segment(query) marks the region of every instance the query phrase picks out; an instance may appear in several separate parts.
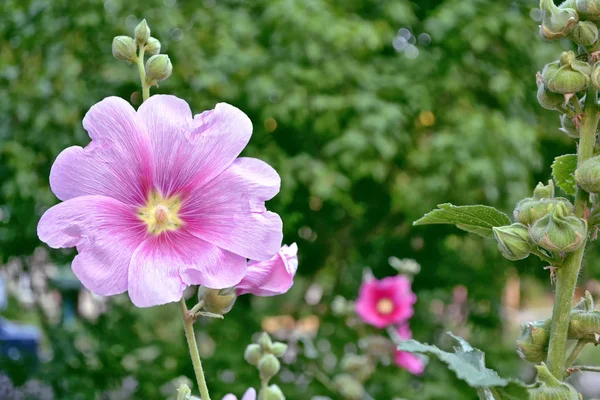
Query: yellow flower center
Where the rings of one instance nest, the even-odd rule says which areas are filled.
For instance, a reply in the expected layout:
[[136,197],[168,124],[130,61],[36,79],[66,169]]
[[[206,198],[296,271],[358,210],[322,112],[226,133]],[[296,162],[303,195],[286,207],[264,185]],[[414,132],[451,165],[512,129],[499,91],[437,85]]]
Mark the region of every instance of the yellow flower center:
[[392,301],[388,298],[384,298],[380,300],[379,300],[376,305],[377,312],[384,315],[390,314],[394,309],[394,305]]
[[157,235],[165,231],[172,231],[177,229],[182,226],[183,223],[179,217],[178,213],[181,207],[181,203],[179,197],[175,196],[168,198],[163,198],[158,192],[152,192],[145,206],[140,208],[138,211],[139,218],[147,225],[148,231],[152,234]]

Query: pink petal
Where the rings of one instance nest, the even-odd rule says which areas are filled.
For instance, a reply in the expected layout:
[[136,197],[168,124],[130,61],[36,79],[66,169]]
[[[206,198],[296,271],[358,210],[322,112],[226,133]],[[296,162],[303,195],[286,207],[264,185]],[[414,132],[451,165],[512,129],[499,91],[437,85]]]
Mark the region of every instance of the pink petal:
[[141,105],[137,113],[145,123],[152,141],[156,165],[156,183],[164,197],[180,192],[187,193],[207,183],[226,169],[247,145],[252,133],[252,123],[242,111],[228,104],[219,103],[214,110],[204,112],[192,119],[192,114],[187,102],[174,96],[162,95],[154,95]]
[[256,400],[256,395],[257,397],[256,390],[253,388],[249,388],[245,393],[242,398],[241,400]]
[[222,399],[223,400],[237,400],[237,397],[235,395],[231,394],[229,394],[225,395]]
[[69,147],[59,154],[51,169],[50,182],[52,190],[59,199],[64,200],[86,195],[101,195],[117,199],[127,204],[141,205],[145,202],[153,181],[152,157],[149,139],[143,128],[138,127],[136,112],[129,103],[119,97],[108,97],[92,107],[83,119],[83,124],[93,141],[84,148],[77,146]]
[[54,248],[76,247],[79,253],[73,261],[72,268],[85,287],[97,294],[106,296],[121,293],[127,290],[127,273],[132,253],[144,239],[146,235],[146,228],[136,217],[134,207],[126,205],[114,199],[101,196],[81,196],[58,204],[45,212],[38,225],[39,239]]
[[165,232],[149,238],[140,245],[132,256],[128,277],[129,282],[128,289],[131,300],[137,307],[146,307],[178,301],[181,297],[186,286],[193,284],[199,284],[217,289],[231,287],[237,284],[245,274],[246,262],[244,258],[223,250],[192,235],[183,230]]
[[282,294],[288,291],[293,284],[293,278],[296,272],[298,264],[297,253],[297,246],[295,242],[290,246],[284,245],[277,254],[267,261],[249,261],[246,275],[236,287],[239,294],[251,293],[258,296],[272,296]]
[[425,366],[424,362],[417,356],[413,354],[408,352],[400,351],[396,350],[394,359],[397,366],[405,369],[414,375],[420,375],[423,373]]
[[250,259],[261,261],[270,259],[280,249],[282,238],[282,223],[279,215],[266,211],[264,202],[270,199],[279,191],[280,179],[275,170],[261,160],[250,158],[239,158],[221,174],[206,185],[194,191],[183,203],[181,217],[192,234],[222,248]]

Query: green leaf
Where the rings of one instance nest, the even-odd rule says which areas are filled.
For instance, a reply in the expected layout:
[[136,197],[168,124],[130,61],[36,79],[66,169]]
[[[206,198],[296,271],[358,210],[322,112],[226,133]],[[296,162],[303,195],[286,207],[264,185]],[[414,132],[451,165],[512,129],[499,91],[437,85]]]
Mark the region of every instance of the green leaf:
[[576,192],[576,182],[574,176],[575,169],[577,168],[577,154],[569,154],[556,157],[552,165],[552,170],[553,178],[557,185],[559,187],[568,195],[574,196]]
[[492,207],[481,205],[455,206],[449,203],[439,204],[438,208],[432,211],[413,223],[413,225],[440,224],[454,224],[460,229],[488,238],[493,236],[492,228],[502,226],[509,225],[511,222],[507,215]]
[[409,352],[433,355],[448,365],[449,369],[455,372],[458,378],[464,381],[472,387],[478,389],[478,393],[488,399],[515,400],[520,400],[528,398],[528,394],[525,385],[517,380],[501,378],[495,371],[485,367],[485,354],[481,351],[472,347],[470,344],[463,339],[448,332],[448,334],[458,342],[459,346],[455,347],[453,353],[444,351],[435,346],[420,343],[414,340],[409,340],[399,343],[398,349]]

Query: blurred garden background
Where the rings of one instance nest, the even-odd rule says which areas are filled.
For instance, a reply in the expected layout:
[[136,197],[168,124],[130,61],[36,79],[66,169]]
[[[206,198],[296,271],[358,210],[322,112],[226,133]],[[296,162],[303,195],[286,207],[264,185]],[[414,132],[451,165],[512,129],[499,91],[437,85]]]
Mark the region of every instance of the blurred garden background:
[[[112,58],[112,37],[129,33],[145,17],[174,65],[173,76],[152,93],[170,93],[187,100],[195,114],[226,101],[247,112],[254,125],[253,137],[243,155],[261,158],[276,168],[282,178],[281,193],[268,204],[284,221],[284,243],[298,242],[300,261],[294,287],[284,296],[269,298],[242,296],[224,320],[202,319],[195,325],[213,398],[260,386],[256,370],[243,361],[243,350],[261,329],[290,344],[277,380],[288,399],[343,399],[334,382],[346,354],[364,354],[377,331],[366,328],[349,313],[367,266],[377,278],[394,275],[401,259],[414,259],[422,266],[412,285],[418,299],[410,327],[416,340],[448,346],[448,329],[487,352],[487,364],[504,375],[531,379],[533,374],[514,351],[520,322],[550,316],[552,290],[548,273],[536,257],[514,263],[501,258],[494,242],[445,226],[413,227],[411,223],[440,203],[492,205],[510,214],[518,200],[529,195],[538,181],[548,181],[553,157],[574,151],[575,142],[560,131],[558,117],[537,104],[535,73],[568,47],[568,43],[543,43],[536,30],[541,16],[535,0],[352,0],[2,0],[0,8],[0,324],[22,324],[18,333],[0,330],[5,341],[0,356],[0,398],[10,399],[12,385],[30,399],[174,399],[177,377],[194,377],[176,304],[137,310],[126,295],[100,299],[81,289],[69,271],[75,250],[52,250],[41,244],[35,232],[41,213],[57,202],[47,183],[51,164],[62,148],[90,142],[80,122],[91,105],[114,94],[139,104],[140,88],[136,69]],[[384,359],[364,385],[370,399],[475,399],[476,394],[435,360],[417,377]],[[595,242],[590,247],[580,286],[599,296],[600,252]],[[582,356],[594,364],[593,348]],[[39,341],[37,355],[25,350]]]

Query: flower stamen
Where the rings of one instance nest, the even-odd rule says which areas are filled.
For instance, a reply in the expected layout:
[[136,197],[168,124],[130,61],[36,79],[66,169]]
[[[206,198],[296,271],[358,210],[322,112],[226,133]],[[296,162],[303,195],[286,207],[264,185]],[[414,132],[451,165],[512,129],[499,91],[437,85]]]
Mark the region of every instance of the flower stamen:
[[392,301],[388,298],[385,298],[381,299],[377,302],[376,307],[377,312],[383,315],[387,315],[391,314],[394,309],[394,305]]
[[158,192],[154,192],[150,195],[146,206],[138,209],[138,215],[141,220],[146,223],[149,232],[155,235],[157,235],[165,231],[172,231],[177,229],[182,226],[183,223],[179,217],[178,214],[181,204],[179,198],[176,196],[169,198],[163,198]]

